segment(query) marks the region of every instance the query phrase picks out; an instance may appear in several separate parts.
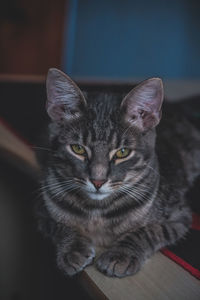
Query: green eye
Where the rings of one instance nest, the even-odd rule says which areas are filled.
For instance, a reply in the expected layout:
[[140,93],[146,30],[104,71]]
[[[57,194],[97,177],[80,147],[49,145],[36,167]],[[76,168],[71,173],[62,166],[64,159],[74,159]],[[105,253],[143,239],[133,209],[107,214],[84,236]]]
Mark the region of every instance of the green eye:
[[130,154],[131,150],[127,148],[122,148],[116,152],[115,157],[121,159],[126,157]]
[[71,150],[72,148],[73,152],[79,155],[84,155],[86,152],[85,148],[82,146],[77,144],[73,144],[72,146],[71,144]]

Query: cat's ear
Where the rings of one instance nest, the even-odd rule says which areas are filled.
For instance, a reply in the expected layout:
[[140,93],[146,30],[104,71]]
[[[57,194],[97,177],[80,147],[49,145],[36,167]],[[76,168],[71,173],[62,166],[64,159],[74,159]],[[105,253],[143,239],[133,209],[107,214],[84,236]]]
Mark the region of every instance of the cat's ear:
[[163,100],[163,86],[161,78],[152,78],[143,82],[130,91],[125,97],[122,102],[121,105],[122,114],[125,121],[137,127],[143,131],[145,131],[156,126],[159,122],[161,117],[161,108]]
[[81,116],[86,105],[86,101],[82,93],[76,84],[65,74],[61,71],[55,68],[51,68],[48,72],[46,83],[47,93],[47,103],[46,105],[47,111],[52,120],[57,121],[67,120],[71,121],[71,120],[79,118]]

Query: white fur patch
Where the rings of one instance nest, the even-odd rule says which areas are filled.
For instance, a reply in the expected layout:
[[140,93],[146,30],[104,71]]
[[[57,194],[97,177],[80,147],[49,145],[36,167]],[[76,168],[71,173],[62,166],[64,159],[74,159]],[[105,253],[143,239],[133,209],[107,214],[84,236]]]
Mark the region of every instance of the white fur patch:
[[106,194],[92,193],[88,193],[88,195],[91,199],[96,200],[102,200],[110,195],[111,194]]
[[93,184],[92,184],[90,180],[87,179],[86,183],[86,187],[85,189],[89,197],[94,200],[102,200],[107,197],[112,193],[112,190],[110,186],[109,185],[109,181],[108,181],[102,185],[100,189],[97,191]]
[[95,250],[94,247],[90,247],[91,253],[90,255],[82,266],[81,271],[83,269],[88,265],[92,263],[96,253],[95,254]]

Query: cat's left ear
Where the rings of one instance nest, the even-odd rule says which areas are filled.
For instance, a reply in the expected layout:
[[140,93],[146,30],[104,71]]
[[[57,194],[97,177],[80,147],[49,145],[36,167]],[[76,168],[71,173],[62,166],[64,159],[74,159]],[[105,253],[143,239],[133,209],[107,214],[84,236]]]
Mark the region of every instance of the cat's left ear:
[[46,83],[47,93],[47,103],[46,105],[47,111],[52,120],[59,122],[61,122],[64,120],[70,121],[78,118],[81,116],[86,105],[86,101],[81,91],[75,83],[66,74],[59,70],[55,68],[51,68],[48,72]]
[[163,94],[164,96],[162,80],[159,78],[152,78],[143,82],[130,91],[125,97],[122,102],[121,105],[122,114],[124,121],[129,123],[129,124],[137,127],[143,131],[146,131],[156,126],[159,122],[161,118],[161,108],[163,100]]

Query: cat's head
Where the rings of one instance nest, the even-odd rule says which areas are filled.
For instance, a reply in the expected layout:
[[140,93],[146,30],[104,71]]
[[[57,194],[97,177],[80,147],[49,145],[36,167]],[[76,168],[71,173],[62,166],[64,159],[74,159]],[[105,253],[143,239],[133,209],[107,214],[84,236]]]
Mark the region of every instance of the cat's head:
[[47,78],[47,111],[52,121],[50,128],[51,143],[53,148],[52,167],[56,168],[57,174],[67,189],[81,192],[91,199],[100,200],[114,195],[119,192],[125,192],[131,194],[131,190],[128,190],[129,186],[137,183],[148,170],[149,163],[154,156],[155,136],[155,126],[159,123],[161,116],[161,107],[163,99],[163,87],[161,79],[157,78],[148,79],[132,89],[124,98],[118,94],[92,93],[83,93],[73,81],[66,75],[62,72],[56,69],[50,69]]

